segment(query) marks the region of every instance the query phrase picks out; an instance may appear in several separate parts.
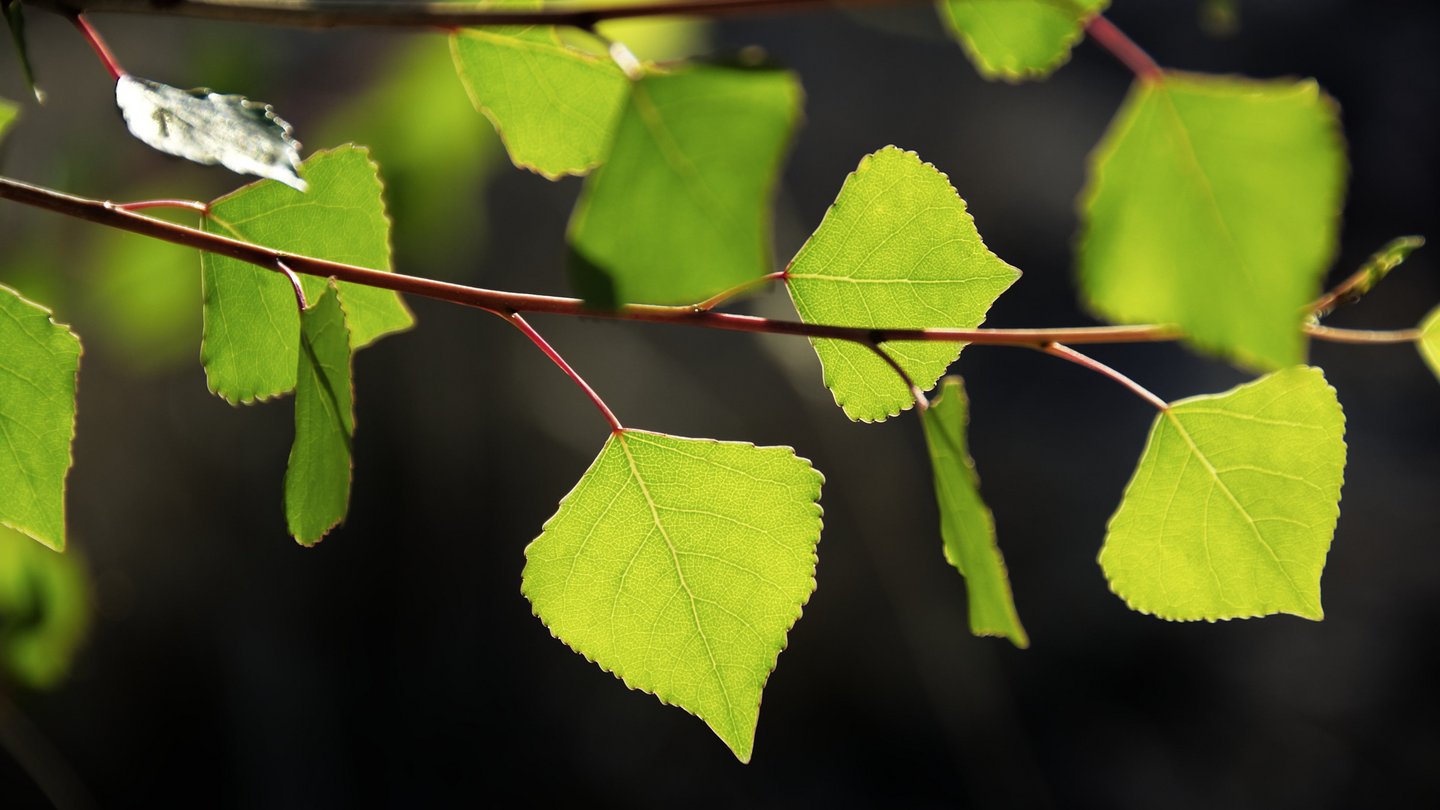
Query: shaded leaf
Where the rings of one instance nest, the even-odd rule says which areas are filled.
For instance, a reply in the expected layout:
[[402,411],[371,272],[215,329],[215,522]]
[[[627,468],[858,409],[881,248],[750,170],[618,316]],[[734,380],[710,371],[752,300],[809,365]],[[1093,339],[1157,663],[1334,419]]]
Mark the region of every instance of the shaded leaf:
[[[300,167],[312,190],[303,195],[270,180],[252,184],[213,202],[201,225],[204,230],[290,252],[390,272],[390,221],[386,214],[378,170],[364,148],[348,146],[314,154]],[[202,254],[204,332],[201,354],[211,391],[232,402],[247,402],[289,392],[295,385],[299,346],[299,317],[292,285],[283,275],[209,252]],[[391,291],[341,282],[338,286],[351,334],[351,348],[358,350],[385,335],[408,328],[414,320],[398,295]],[[327,282],[307,276],[302,281],[308,298],[319,298]]]
[[588,178],[570,224],[569,237],[578,262],[599,277],[580,292],[594,303],[639,302],[670,304],[693,303],[770,272],[769,228],[771,199],[781,159],[799,114],[801,90],[794,76],[784,71],[694,65],[674,73],[651,74],[635,82],[619,122],[608,160]]
[[1085,22],[1108,6],[1109,0],[939,0],[938,9],[951,35],[960,42],[978,71],[987,78],[1014,81],[1043,78],[1069,59],[1071,48],[1082,38]]
[[1440,307],[1436,307],[1428,314],[1420,325],[1421,334],[1417,344],[1417,348],[1427,365],[1436,376],[1440,379]]
[[[913,154],[891,146],[865,157],[851,174],[821,224],[797,254],[787,272],[787,285],[798,313],[805,322],[876,328],[977,327],[991,305],[1021,274],[987,250],[964,204],[945,175]],[[821,361],[825,383],[847,415],[853,420],[880,421],[914,405],[911,393],[895,372],[863,344],[829,339],[811,340]],[[884,347],[922,390],[929,390],[960,354],[960,343],[888,342]]]
[[71,447],[74,436],[76,379],[81,351],[80,341],[67,327],[53,322],[50,311],[27,300],[9,288],[0,286],[0,522],[59,552],[66,546],[65,505],[65,480],[72,462]]
[[0,527],[0,673],[32,688],[44,688],[55,684],[64,676],[87,631],[90,617],[88,579],[83,565],[75,553],[60,555],[43,549],[22,534]]
[[[602,162],[626,95],[626,78],[613,61],[563,44],[554,26],[464,28],[452,34],[450,42],[455,67],[474,106],[491,121],[516,165],[554,180],[565,175],[585,174]],[[494,4],[523,8],[540,8],[539,0],[502,0]]]
[[300,317],[300,346],[295,399],[295,435],[288,462],[284,485],[287,523],[291,534],[303,545],[313,545],[346,517],[353,465],[352,444],[354,430],[351,355],[346,318],[333,280]]
[[1094,309],[1109,320],[1127,323],[1159,322],[1179,325],[1194,346],[1256,367],[1271,368],[1299,363],[1306,353],[1301,325],[1333,252],[1347,166],[1334,103],[1311,81],[1267,81],[1167,73],[1163,80],[1137,84],[1094,155],[1090,179],[1083,197],[1083,233],[1079,254],[1081,286]]
[[1196,397],[1173,403],[1157,416],[1141,460],[1111,521],[1099,561],[1114,592],[1134,609],[1169,620],[1229,619],[1287,613],[1315,620],[1322,619],[1319,582],[1339,514],[1338,506],[1346,455],[1343,411],[1319,368],[1297,367],[1273,373],[1223,394]]
[[219,164],[234,172],[278,180],[302,192],[308,188],[297,172],[300,164],[299,143],[291,135],[292,127],[274,113],[270,105],[251,101],[242,96],[217,94],[205,88],[184,90],[126,74],[120,77],[116,86],[116,101],[132,135],[156,150],[205,165]]
[[968,403],[962,381],[956,376],[941,382],[941,393],[922,414],[922,422],[933,470],[945,559],[965,577],[971,630],[976,636],[1004,636],[1021,649],[1028,647],[1029,640],[1017,614],[1004,561],[996,541],[993,515],[978,493],[979,481],[967,447]]
[[821,527],[818,500],[823,477],[788,448],[691,439],[629,430],[615,432],[539,537],[527,547],[522,589],[538,616],[556,637],[636,690],[646,691],[703,719],[743,762],[750,760],[762,689],[804,604],[814,590],[815,550]]

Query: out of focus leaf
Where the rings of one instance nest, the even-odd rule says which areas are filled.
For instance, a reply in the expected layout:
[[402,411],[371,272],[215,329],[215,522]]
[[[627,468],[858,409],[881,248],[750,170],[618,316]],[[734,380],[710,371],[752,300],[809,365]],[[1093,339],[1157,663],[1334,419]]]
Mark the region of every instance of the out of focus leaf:
[[269,105],[251,101],[239,95],[220,95],[207,89],[183,90],[125,74],[116,83],[116,101],[132,134],[152,148],[205,165],[220,164],[234,172],[278,180],[303,192],[308,187],[297,172],[300,164],[299,143],[292,137],[290,125],[275,114]]
[[959,40],[979,72],[987,78],[1015,81],[1045,77],[1068,59],[1071,49],[1082,38],[1085,23],[1107,5],[1110,0],[939,0],[939,11],[952,35]]
[[1166,73],[1161,78],[1138,82],[1095,153],[1082,207],[1084,230],[1079,248],[1080,284],[1094,309],[1109,320],[1124,323],[1163,323],[1178,325],[1192,345],[1252,367],[1271,368],[1300,364],[1306,352],[1301,326],[1334,250],[1347,166],[1336,106],[1312,80],[1258,81],[1240,78]]
[[[626,94],[626,77],[611,59],[583,51],[562,42],[554,26],[464,28],[451,35],[451,47],[457,71],[475,107],[490,119],[516,165],[551,179],[587,173],[603,160]],[[497,5],[522,8],[539,8],[539,0],[500,0]]]
[[0,671],[19,682],[37,689],[53,685],[64,675],[88,628],[90,616],[88,579],[82,563],[75,554],[58,555],[41,548],[20,533],[0,526]]
[[620,119],[608,159],[587,180],[569,227],[581,295],[601,306],[625,302],[680,304],[696,302],[769,272],[771,261],[768,233],[771,199],[781,160],[800,111],[801,89],[793,74],[777,70],[732,68],[707,65],[648,75],[632,84],[629,102]]

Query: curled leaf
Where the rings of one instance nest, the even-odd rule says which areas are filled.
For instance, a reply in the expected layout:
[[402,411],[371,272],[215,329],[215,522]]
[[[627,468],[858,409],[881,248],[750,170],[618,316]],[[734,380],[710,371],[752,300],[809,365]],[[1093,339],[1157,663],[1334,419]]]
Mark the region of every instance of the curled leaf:
[[273,179],[302,191],[308,186],[298,173],[300,143],[292,137],[290,125],[275,114],[270,106],[238,95],[221,95],[206,89],[183,90],[126,74],[121,76],[116,85],[116,101],[132,134],[148,145],[160,151],[206,165],[220,164],[234,172]]

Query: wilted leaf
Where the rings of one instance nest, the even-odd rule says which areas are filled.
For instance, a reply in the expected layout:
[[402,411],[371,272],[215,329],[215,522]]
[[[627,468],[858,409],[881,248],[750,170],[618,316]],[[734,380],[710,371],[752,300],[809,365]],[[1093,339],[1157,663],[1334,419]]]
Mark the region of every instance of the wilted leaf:
[[308,186],[297,172],[300,163],[299,144],[291,135],[291,126],[275,114],[269,105],[251,101],[239,95],[221,95],[205,89],[183,90],[126,74],[121,76],[116,85],[116,99],[131,133],[143,142],[160,151],[206,165],[220,164],[234,172],[274,179],[304,192]]

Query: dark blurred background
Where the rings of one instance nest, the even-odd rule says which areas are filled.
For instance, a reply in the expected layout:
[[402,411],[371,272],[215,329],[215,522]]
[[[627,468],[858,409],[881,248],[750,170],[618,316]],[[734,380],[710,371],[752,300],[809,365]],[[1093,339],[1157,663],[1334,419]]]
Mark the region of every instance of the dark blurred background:
[[[629,425],[685,435],[792,445],[827,475],[818,586],[766,690],[753,763],[742,767],[700,721],[619,683],[550,637],[518,592],[523,549],[600,449],[607,428],[585,399],[531,346],[496,318],[417,299],[418,327],[357,356],[357,470],[348,524],[309,551],[286,538],[280,486],[292,429],[289,400],[235,409],[208,395],[199,362],[199,272],[194,254],[9,204],[0,207],[0,280],[53,307],[85,340],[69,509],[72,548],[90,574],[95,620],[68,679],[47,691],[11,687],[7,698],[101,806],[428,806],[479,802],[724,806],[1261,807],[1435,806],[1440,799],[1440,497],[1440,387],[1410,347],[1312,347],[1348,412],[1349,465],[1340,522],[1323,581],[1325,616],[1175,625],[1131,612],[1108,590],[1094,557],[1152,420],[1148,405],[1103,378],[1030,351],[971,347],[959,363],[974,402],[971,441],[1033,648],[968,635],[962,579],[943,561],[927,461],[913,414],[876,427],[850,424],[833,404],[806,343],[680,328],[534,318]],[[993,308],[990,326],[1090,324],[1076,304],[1071,252],[1086,158],[1128,89],[1128,73],[1090,43],[1048,82],[1012,86],[983,82],[925,7],[783,16],[632,35],[640,55],[724,54],[757,44],[803,77],[807,112],[779,188],[774,229],[777,264],[796,251],[863,154],[894,142],[950,174],[991,248],[1026,274]],[[131,72],[180,86],[205,85],[273,102],[311,150],[350,141],[372,145],[386,178],[399,269],[503,289],[565,294],[563,229],[581,182],[550,183],[512,168],[453,73],[443,35],[279,29],[103,14],[93,20]],[[1239,29],[1222,36],[1196,0],[1117,0],[1110,17],[1166,65],[1208,72],[1313,76],[1341,102],[1353,171],[1333,281],[1394,235],[1440,233],[1440,3],[1283,0],[1239,3]],[[123,200],[159,196],[210,199],[245,181],[155,154],[124,134],[105,73],[63,19],[31,12],[32,52],[50,103],[28,104],[0,153],[4,174],[81,194]],[[1173,345],[1101,348],[1093,352],[1169,399],[1226,389],[1246,376]],[[1440,298],[1435,247],[1423,250],[1335,326],[1412,327]],[[13,757],[0,754],[0,807],[45,801]],[[16,64],[0,53],[0,96],[26,100]],[[788,316],[783,292],[740,305],[749,311]]]

